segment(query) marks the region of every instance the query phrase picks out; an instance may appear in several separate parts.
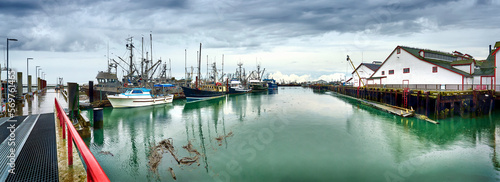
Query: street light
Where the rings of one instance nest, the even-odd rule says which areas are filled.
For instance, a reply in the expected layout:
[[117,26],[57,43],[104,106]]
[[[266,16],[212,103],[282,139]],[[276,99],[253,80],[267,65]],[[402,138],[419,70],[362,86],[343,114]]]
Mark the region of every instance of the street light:
[[[9,48],[9,41],[19,41],[16,39],[11,39],[7,38],[7,48],[6,52],[7,64],[7,83],[6,96],[5,98],[7,99],[6,103],[10,102],[9,101],[9,96],[8,98],[9,94],[9,50],[8,52]],[[9,104],[6,104],[6,108],[7,106]]]
[[28,84],[29,80],[29,60],[33,60],[33,58],[27,58],[27,71],[26,76],[27,74],[27,79],[26,83],[28,86],[28,93],[31,92],[31,89]]
[[41,66],[36,66],[36,77],[38,77],[38,67],[39,67]]
[[38,68],[41,66],[36,66],[36,76],[35,80],[37,84],[37,92],[38,90],[38,83],[39,85],[38,80],[38,70],[42,68]]
[[42,73],[39,71],[43,69],[42,68],[38,68],[37,79],[39,77],[39,73]]

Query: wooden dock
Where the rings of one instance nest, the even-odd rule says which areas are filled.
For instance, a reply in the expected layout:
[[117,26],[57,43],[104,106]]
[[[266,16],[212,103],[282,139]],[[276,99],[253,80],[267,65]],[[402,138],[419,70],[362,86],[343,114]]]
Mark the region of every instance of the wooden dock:
[[457,91],[423,90],[403,88],[386,88],[358,87],[334,85],[312,85],[310,87],[316,90],[327,90],[335,92],[340,95],[355,99],[367,105],[404,117],[409,117],[415,115],[419,118],[435,124],[440,124],[436,120],[458,115],[464,118],[472,118],[478,116],[491,114],[494,108],[495,104],[499,100],[498,93],[492,90],[471,90]]
[[393,106],[381,103],[376,103],[376,102],[359,99],[351,96],[335,93],[336,96],[344,97],[356,100],[361,103],[378,109],[385,111],[389,113],[403,117],[413,117],[415,113],[413,110],[409,110],[404,108]]

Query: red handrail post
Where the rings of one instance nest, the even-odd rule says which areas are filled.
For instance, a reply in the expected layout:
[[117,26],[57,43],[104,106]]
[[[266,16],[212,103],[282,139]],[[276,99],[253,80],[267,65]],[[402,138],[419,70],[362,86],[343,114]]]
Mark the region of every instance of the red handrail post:
[[[66,140],[66,134],[65,125],[63,122],[62,126],[63,136],[62,134],[64,140],[65,138]],[[62,118],[61,119],[62,121]],[[68,135],[69,137],[69,134]]]
[[[67,138],[68,145],[67,143],[68,147],[68,165],[70,165],[70,167],[73,163],[73,158],[72,151],[73,147],[72,146],[72,137],[69,131],[68,130],[68,140]],[[67,127],[68,129],[69,130],[69,126]]]
[[[73,127],[72,123],[62,109],[58,103],[57,99],[55,99],[56,107],[56,111],[61,114],[58,116],[63,123],[63,127],[66,125],[68,137],[67,141],[68,143],[68,164],[71,165],[73,164],[73,157],[72,153],[73,147],[73,140],[83,159],[83,161],[87,167],[86,172],[87,170],[87,181],[98,181],[109,182],[110,180],[104,172],[102,168],[95,158],[82,139],[79,135],[75,128]],[[64,128],[63,129],[63,132],[66,132]]]

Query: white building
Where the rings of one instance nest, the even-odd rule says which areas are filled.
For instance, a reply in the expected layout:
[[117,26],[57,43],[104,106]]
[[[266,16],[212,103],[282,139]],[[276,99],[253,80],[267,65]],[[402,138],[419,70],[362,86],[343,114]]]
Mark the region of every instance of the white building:
[[[490,74],[489,81],[488,78],[483,76],[482,78],[481,76],[481,83],[486,83],[484,84],[492,83],[492,87],[495,91],[499,91],[500,89],[500,79],[496,79],[497,76],[500,75],[500,71],[498,68],[497,70],[497,65],[500,65],[500,63],[496,63],[500,60],[500,41],[495,43],[493,51],[490,45],[490,53],[486,61],[481,66],[482,70],[486,70],[486,77],[489,73]],[[488,72],[487,68],[489,68],[493,71]]]
[[470,55],[460,53],[456,51],[453,53],[448,53],[424,49],[413,48],[402,46],[397,46],[382,64],[378,70],[367,79],[367,85],[374,85],[379,84],[383,85],[390,84],[399,84],[403,85],[414,84],[453,84],[461,86],[473,83],[473,75],[476,62]]
[[[371,63],[362,63],[350,74],[352,74],[352,78],[348,81],[352,83],[352,85],[355,87],[361,86],[361,87],[366,85],[367,84],[367,80],[381,65],[381,63],[375,61],[370,64]],[[359,80],[360,77],[361,79],[361,83]],[[356,74],[359,74],[359,78],[358,75]]]

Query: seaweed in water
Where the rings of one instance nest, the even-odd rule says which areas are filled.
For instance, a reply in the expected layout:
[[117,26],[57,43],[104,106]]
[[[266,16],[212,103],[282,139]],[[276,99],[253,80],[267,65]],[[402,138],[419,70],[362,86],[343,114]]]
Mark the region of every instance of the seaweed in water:
[[226,135],[221,136],[214,138],[219,142],[219,146],[222,146],[222,140],[225,138],[233,136],[233,134],[234,133],[230,132]]
[[[175,150],[173,144],[173,140],[172,138],[168,138],[163,140],[159,142],[159,144],[150,148],[149,162],[148,163],[150,167],[150,170],[155,172],[156,173],[157,173],[157,169],[162,159],[163,155],[163,153],[170,153],[174,159],[175,159],[178,164],[190,165],[196,162],[198,162],[201,154],[195,149],[194,148],[190,141],[189,140],[187,145],[182,147],[185,149],[190,153],[196,155],[193,157],[184,157],[179,160],[175,153]],[[171,167],[168,168],[168,169],[172,176],[174,180],[176,180],[176,176]]]

